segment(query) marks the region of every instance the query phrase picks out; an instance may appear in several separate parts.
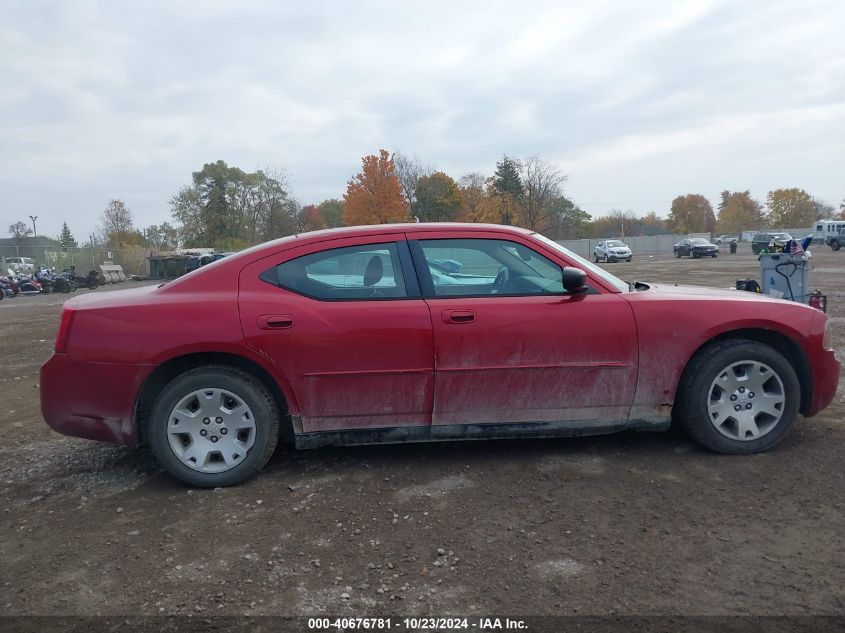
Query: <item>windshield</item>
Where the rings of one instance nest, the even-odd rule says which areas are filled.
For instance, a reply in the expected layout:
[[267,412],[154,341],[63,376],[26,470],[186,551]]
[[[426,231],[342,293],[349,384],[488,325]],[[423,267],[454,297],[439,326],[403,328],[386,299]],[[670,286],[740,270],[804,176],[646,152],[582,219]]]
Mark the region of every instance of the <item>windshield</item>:
[[616,240],[610,240],[606,242],[607,247],[624,247],[625,245],[622,241]]
[[558,252],[564,255],[580,267],[590,272],[621,292],[626,292],[630,289],[628,283],[621,280],[605,270],[589,261],[579,256],[557,243],[538,233],[532,233],[533,236]]
[[691,239],[690,242],[693,245],[709,245],[709,243],[707,240],[700,238],[694,238],[696,239]]

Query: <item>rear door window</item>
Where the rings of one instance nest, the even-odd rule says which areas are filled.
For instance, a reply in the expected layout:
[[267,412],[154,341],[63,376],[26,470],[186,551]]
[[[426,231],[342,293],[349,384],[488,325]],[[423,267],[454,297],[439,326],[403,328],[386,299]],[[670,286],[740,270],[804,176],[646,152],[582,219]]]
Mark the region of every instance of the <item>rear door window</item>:
[[408,295],[395,243],[379,243],[330,249],[292,259],[262,272],[259,278],[273,285],[319,300],[372,300],[406,298]]

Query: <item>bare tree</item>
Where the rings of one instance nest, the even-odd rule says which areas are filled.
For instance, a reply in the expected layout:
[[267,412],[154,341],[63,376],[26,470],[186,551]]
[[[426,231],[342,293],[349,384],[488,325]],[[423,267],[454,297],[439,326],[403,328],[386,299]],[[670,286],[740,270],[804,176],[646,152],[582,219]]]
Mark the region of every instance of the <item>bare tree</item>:
[[561,173],[557,165],[538,156],[532,156],[521,164],[521,178],[524,190],[518,209],[522,221],[521,225],[531,230],[539,231],[545,228],[550,223],[553,212],[553,201],[563,195],[563,185],[567,177]]
[[133,222],[131,213],[123,201],[116,199],[111,199],[101,217],[103,241],[117,244],[127,241],[127,235],[134,230]]
[[17,246],[21,246],[26,237],[33,233],[33,230],[29,228],[27,224],[21,221],[17,221],[9,226],[9,233]]
[[416,156],[410,157],[396,151],[392,156],[392,158],[397,176],[402,186],[404,197],[409,209],[412,208],[416,201],[416,191],[420,178],[431,175],[434,171],[430,165],[423,165]]
[[480,212],[483,202],[488,196],[489,178],[478,172],[472,172],[466,174],[460,178],[459,182],[462,198],[462,214],[464,220],[475,222],[479,221]]

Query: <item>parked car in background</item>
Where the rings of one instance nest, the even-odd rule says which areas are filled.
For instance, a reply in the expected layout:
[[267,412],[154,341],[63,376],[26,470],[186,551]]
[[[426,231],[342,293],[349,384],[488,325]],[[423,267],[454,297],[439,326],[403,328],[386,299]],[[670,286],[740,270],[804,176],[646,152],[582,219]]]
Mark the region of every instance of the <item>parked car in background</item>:
[[191,257],[186,264],[185,271],[187,273],[232,254],[231,252],[221,252],[219,253],[209,254]]
[[673,417],[699,443],[719,453],[744,454],[767,450],[781,442],[800,411],[807,418],[826,408],[836,393],[840,370],[831,342],[831,322],[825,313],[807,306],[752,293],[624,281],[539,234],[514,227],[450,222],[352,227],[305,233],[260,245],[165,284],[77,297],[64,303],[53,354],[41,369],[40,392],[43,417],[54,430],[73,436],[149,447],[166,471],[190,485],[210,487],[238,484],[255,475],[266,464],[280,438],[292,440],[298,448],[416,441],[565,436],[668,428]]
[[632,260],[632,252],[628,245],[621,240],[613,239],[608,240],[603,240],[599,242],[594,249],[594,261],[615,262],[623,260],[629,262]]
[[784,243],[793,239],[789,233],[783,232],[760,232],[755,234],[752,240],[752,253],[757,254],[766,249],[771,251],[776,242]]
[[705,239],[701,238],[687,238],[680,241],[674,245],[674,253],[676,257],[688,256],[693,258],[708,257],[716,258],[719,253],[719,247]]
[[19,273],[23,273],[34,274],[36,265],[34,259],[27,257],[5,257],[7,267],[14,272]]
[[714,238],[713,241],[714,244],[729,244],[732,242],[736,242],[737,240],[736,236],[728,235],[721,235]]

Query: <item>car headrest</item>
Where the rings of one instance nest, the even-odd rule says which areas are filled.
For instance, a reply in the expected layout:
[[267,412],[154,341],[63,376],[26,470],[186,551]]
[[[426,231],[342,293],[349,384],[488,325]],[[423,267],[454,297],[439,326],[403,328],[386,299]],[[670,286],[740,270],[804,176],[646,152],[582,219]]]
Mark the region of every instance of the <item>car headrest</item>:
[[381,280],[383,276],[383,264],[381,259],[378,255],[373,255],[368,262],[365,270],[363,283],[365,287],[373,286]]

